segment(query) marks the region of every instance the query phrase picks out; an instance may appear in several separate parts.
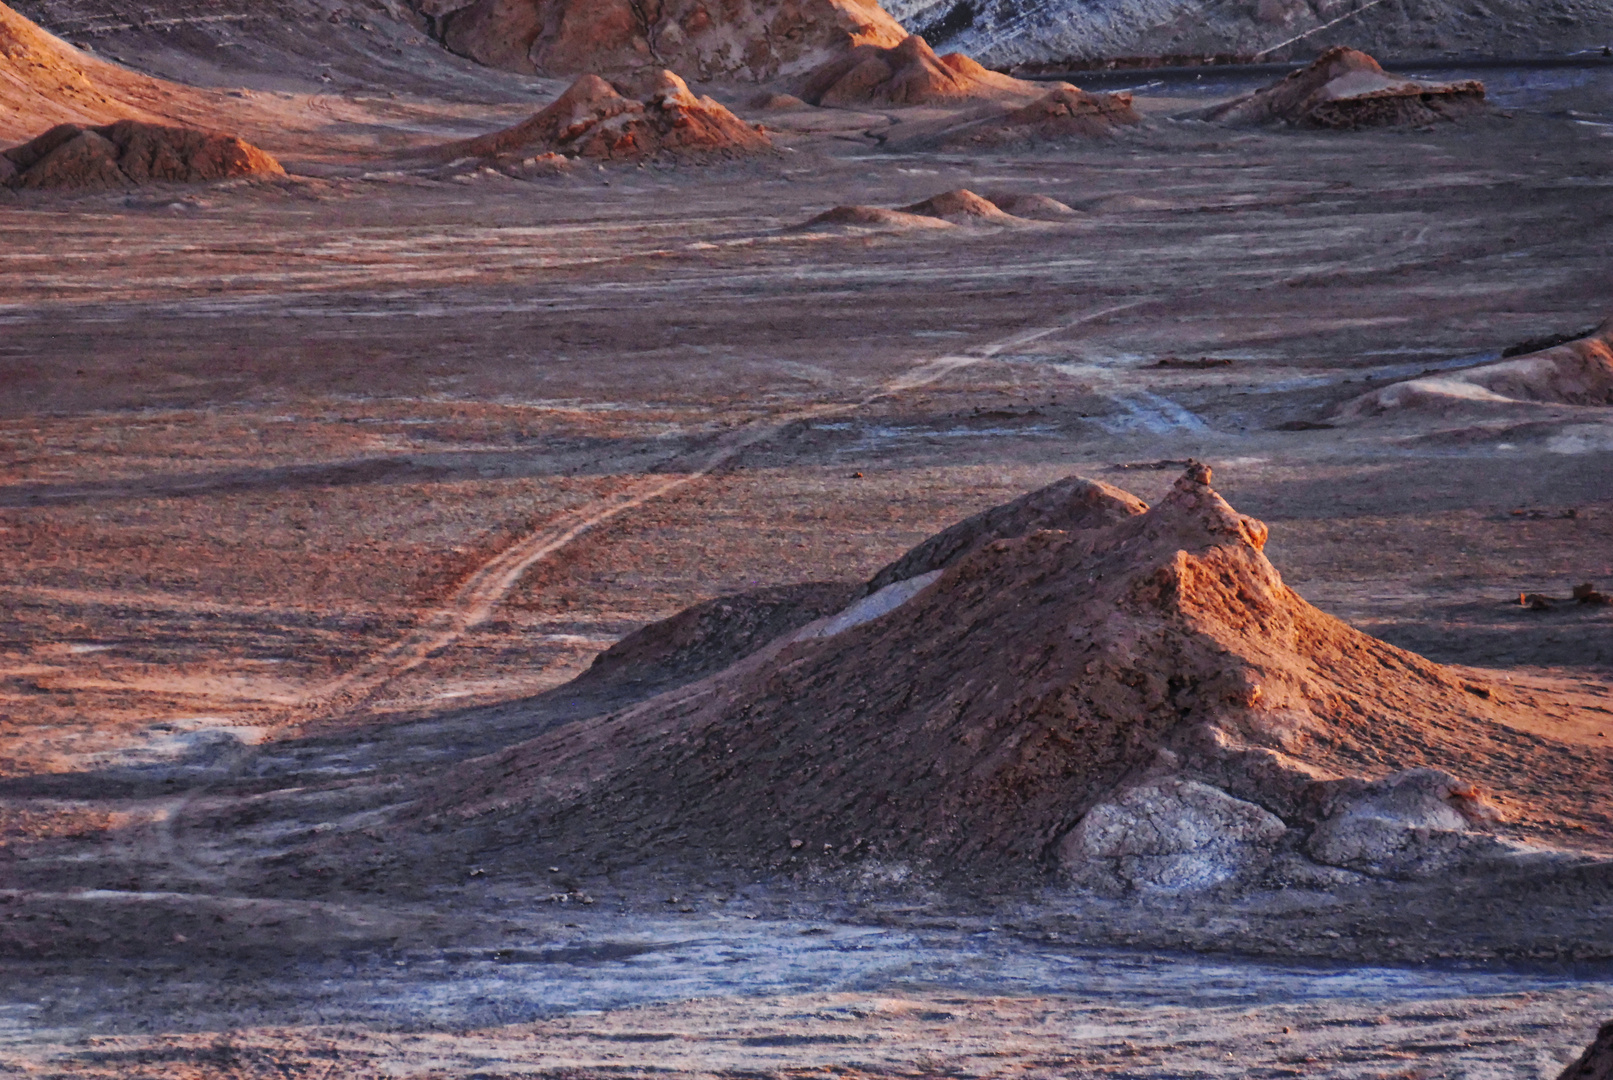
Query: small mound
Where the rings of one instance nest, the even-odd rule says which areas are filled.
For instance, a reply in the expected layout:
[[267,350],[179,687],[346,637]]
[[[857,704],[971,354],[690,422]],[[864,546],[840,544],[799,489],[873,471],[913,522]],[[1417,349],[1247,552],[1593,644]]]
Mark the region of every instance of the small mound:
[[919,229],[937,229],[953,227],[952,223],[935,217],[876,207],[857,205],[847,205],[833,208],[793,227],[788,231],[803,232],[826,232],[905,231]]
[[1262,552],[1267,528],[1227,506],[1195,463],[1154,508],[1104,486],[1077,479],[949,529],[875,577],[869,593],[835,616],[810,623],[703,681],[457,767],[397,825],[474,857],[535,864],[559,858],[609,871],[663,857],[776,871],[871,860],[1005,883],[1054,876],[1101,891],[1184,891],[1261,882],[1269,867],[1300,865],[1391,880],[1439,880],[1488,868],[1570,865],[1569,856],[1518,848],[1483,792],[1448,768],[1508,794],[1510,809],[1608,843],[1602,793],[1613,780],[1613,763],[1530,735],[1531,767],[1521,768],[1503,694],[1359,632],[1310,606],[1287,587]]
[[1591,335],[1537,352],[1444,375],[1424,377],[1396,383],[1348,401],[1336,411],[1334,419],[1342,422],[1411,411],[1440,413],[1497,410],[1512,411],[1523,405],[1613,406],[1613,319],[1607,320]]
[[1006,213],[1022,219],[1046,221],[1059,221],[1081,216],[1080,212],[1061,202],[1045,195],[1016,193],[993,193],[986,196],[989,200]]
[[1556,1080],[1613,1080],[1613,1020],[1601,1027],[1592,1043],[1577,1060],[1568,1066]]
[[1005,212],[995,204],[967,189],[961,188],[934,196],[912,205],[901,208],[901,212],[937,218],[957,224],[980,224],[984,223],[1005,225],[1016,223],[1020,220]]
[[956,52],[939,58],[922,38],[912,34],[893,48],[864,44],[816,69],[805,81],[799,96],[809,104],[828,107],[904,106],[975,101],[1023,100],[1043,93],[1043,86],[995,73]]
[[686,157],[727,157],[753,155],[772,148],[771,140],[761,131],[745,123],[712,97],[694,97],[685,82],[671,71],[660,70],[649,79],[641,95],[627,96],[623,89],[595,75],[582,76],[553,103],[518,126],[439,148],[435,155],[449,160],[470,157],[498,160],[520,158],[546,153],[600,160],[635,160],[659,156]]
[[241,177],[280,177],[286,174],[271,155],[233,136],[124,119],[107,126],[83,127],[73,124],[58,125],[29,142],[0,153],[0,183],[19,189],[70,189],[120,187],[154,183],[203,183]]
[[762,93],[750,100],[750,107],[759,110],[772,112],[791,111],[812,108],[804,100],[793,95],[774,93]]
[[930,150],[961,150],[1008,147],[1112,136],[1124,128],[1143,123],[1133,108],[1131,95],[1124,93],[1103,94],[1084,91],[1062,83],[1056,89],[1021,107],[998,106],[997,111],[977,112],[964,117],[900,126],[885,138],[885,148],[907,152]]
[[1337,46],[1324,52],[1312,64],[1259,91],[1208,110],[1203,118],[1231,125],[1262,125],[1273,124],[1334,129],[1421,124],[1460,116],[1481,107],[1486,94],[1483,84],[1474,80],[1440,85],[1388,75],[1373,57],[1357,50]]
[[1141,119],[1132,106],[1132,95],[1125,93],[1092,93],[1069,86],[1063,86],[1022,108],[1014,111],[994,122],[990,130],[998,140],[1023,139],[1050,141],[1073,137],[1093,138],[1112,134],[1117,128],[1141,124]]

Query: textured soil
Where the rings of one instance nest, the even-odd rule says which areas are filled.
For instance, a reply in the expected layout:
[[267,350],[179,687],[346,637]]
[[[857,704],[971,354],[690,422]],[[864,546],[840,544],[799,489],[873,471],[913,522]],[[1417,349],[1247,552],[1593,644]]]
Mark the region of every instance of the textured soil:
[[[1,194],[0,440],[0,1070],[57,1075],[413,1075],[664,1069],[670,1075],[1049,1075],[1112,1069],[1146,1075],[1555,1075],[1609,1016],[1605,882],[1455,892],[1451,881],[1295,881],[1285,889],[1180,901],[983,878],[949,890],[890,865],[818,857],[817,865],[743,874],[689,864],[675,848],[617,875],[581,863],[483,860],[396,839],[398,815],[457,769],[703,680],[760,637],[804,625],[941,529],[1078,473],[1160,503],[1192,457],[1211,464],[1218,493],[1271,530],[1263,555],[1288,586],[1329,617],[1441,667],[1434,697],[1475,709],[1435,752],[1387,722],[1395,766],[1428,763],[1504,796],[1511,827],[1552,846],[1595,848],[1607,813],[1575,778],[1605,775],[1613,729],[1613,607],[1517,601],[1613,584],[1607,405],[1531,398],[1493,369],[1510,345],[1582,331],[1606,318],[1608,84],[1597,70],[1484,72],[1498,114],[1424,131],[1233,130],[1186,118],[1259,82],[1134,90],[1138,124],[1108,139],[940,154],[890,150],[902,126],[963,123],[968,107],[751,108],[755,86],[695,86],[768,134],[780,152],[739,161],[581,166],[530,178],[417,162],[427,149],[504,130],[551,103],[564,84],[475,67],[381,8],[219,4],[142,16],[57,0],[29,8],[96,55],[73,57],[99,88],[161,84],[144,119],[236,133],[287,167],[275,183]],[[786,228],[837,206],[905,207],[958,188],[990,199],[1038,195],[1072,209],[1033,226],[800,234]],[[1457,406],[1356,408],[1365,395],[1444,378],[1499,396]],[[99,126],[118,117],[38,106],[5,136],[12,146],[60,121]],[[305,853],[362,837],[343,876],[313,874]]]

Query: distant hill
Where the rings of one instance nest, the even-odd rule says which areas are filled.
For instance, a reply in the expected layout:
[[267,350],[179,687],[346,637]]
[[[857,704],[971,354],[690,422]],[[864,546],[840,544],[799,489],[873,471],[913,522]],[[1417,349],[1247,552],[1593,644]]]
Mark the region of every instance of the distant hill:
[[889,0],[885,7],[911,31],[924,35],[937,49],[961,51],[994,67],[1053,59],[1225,55],[1281,60],[1310,57],[1334,45],[1354,46],[1386,59],[1459,56],[1536,57],[1613,46],[1613,7],[1602,0]]

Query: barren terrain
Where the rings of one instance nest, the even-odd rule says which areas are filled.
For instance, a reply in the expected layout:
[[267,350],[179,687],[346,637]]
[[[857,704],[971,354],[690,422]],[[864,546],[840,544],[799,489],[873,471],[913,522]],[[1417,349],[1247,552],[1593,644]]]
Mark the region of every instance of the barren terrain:
[[[1529,341],[1583,333],[1613,313],[1613,76],[1603,68],[1485,71],[1492,111],[1459,122],[1372,132],[1233,130],[1186,117],[1257,85],[1206,79],[1187,90],[1137,79],[1143,124],[1106,138],[972,153],[897,153],[903,127],[945,120],[934,109],[771,110],[752,105],[754,87],[699,86],[771,136],[775,151],[743,161],[499,171],[400,154],[509,127],[563,88],[486,71],[442,52],[403,23],[329,23],[330,82],[310,62],[307,38],[248,35],[238,89],[196,40],[151,46],[149,70],[203,84],[186,107],[274,152],[290,175],[272,182],[62,193],[0,191],[0,1072],[45,1076],[1139,1075],[1554,1076],[1613,1008],[1606,892],[1538,899],[1524,889],[1469,905],[1438,889],[1380,895],[1321,887],[1241,906],[998,892],[987,882],[966,896],[864,865],[842,877],[757,879],[660,863],[640,874],[412,863],[408,847],[365,885],[331,889],[277,859],[330,833],[393,845],[392,810],[453,766],[638,699],[647,688],[602,676],[567,686],[612,641],[701,600],[795,582],[861,582],[909,547],[971,513],[1078,472],[1157,501],[1192,457],[1215,466],[1216,485],[1271,529],[1266,555],[1306,600],[1391,643],[1467,672],[1526,706],[1513,719],[1517,798],[1568,805],[1533,746],[1562,746],[1605,773],[1613,744],[1613,607],[1517,602],[1613,582],[1613,423],[1605,406],[1495,401],[1377,412],[1346,408],[1354,398],[1405,379],[1463,373]],[[956,189],[1050,196],[1078,212],[1055,221],[804,234],[793,227],[834,206],[905,207]],[[1613,816],[1595,792],[1571,792],[1574,812],[1534,813],[1541,843],[1613,850]],[[370,64],[378,34],[431,62]],[[151,27],[102,29],[124,49],[167,33]]]

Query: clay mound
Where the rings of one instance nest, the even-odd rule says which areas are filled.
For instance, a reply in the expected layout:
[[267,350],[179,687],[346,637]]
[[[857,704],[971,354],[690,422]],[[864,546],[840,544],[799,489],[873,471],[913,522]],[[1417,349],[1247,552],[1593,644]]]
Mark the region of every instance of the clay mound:
[[1439,413],[1485,411],[1512,411],[1532,405],[1613,406],[1613,318],[1588,336],[1537,352],[1444,375],[1429,376],[1396,383],[1346,402],[1335,414],[1335,420],[1348,421],[1410,411]]
[[0,183],[19,189],[62,189],[116,187],[155,183],[202,183],[241,177],[284,177],[284,171],[274,157],[234,136],[128,120],[105,126],[87,128],[72,124],[60,124],[29,142],[0,153]]
[[1280,124],[1335,129],[1416,124],[1454,118],[1477,109],[1484,101],[1485,87],[1478,81],[1438,84],[1400,78],[1387,74],[1373,57],[1351,48],[1334,47],[1321,54],[1311,65],[1262,90],[1206,111],[1203,118],[1232,125]]
[[686,71],[701,79],[770,80],[808,70],[858,44],[895,45],[906,33],[874,0],[726,0],[721,4],[697,0],[410,0],[449,49],[489,65],[519,72],[562,76],[631,70],[651,64]]
[[935,217],[876,207],[857,205],[835,207],[787,230],[791,232],[858,232],[881,231],[895,232],[924,229],[941,229],[953,227],[952,223]]
[[1099,137],[1111,134],[1118,128],[1140,124],[1141,119],[1132,106],[1132,95],[1125,93],[1092,93],[1065,85],[994,122],[990,129],[992,137],[999,141],[1018,139],[1050,141],[1074,137]]
[[1057,88],[1025,106],[1014,108],[1003,107],[940,121],[902,125],[885,137],[885,148],[907,152],[930,150],[960,150],[1007,147],[1113,136],[1122,129],[1143,123],[1133,108],[1129,93],[1099,94],[1085,92],[1067,84],[1058,84]]
[[1024,100],[1045,93],[1044,86],[994,73],[959,53],[938,57],[922,38],[912,34],[890,49],[871,44],[858,47],[820,67],[806,79],[798,96],[810,104],[827,107],[905,106],[976,101]]
[[1558,1080],[1613,1080],[1613,1020],[1602,1026],[1593,1042],[1577,1060],[1571,1064],[1559,1075]]
[[774,870],[873,860],[954,875],[991,874],[998,884],[1055,871],[1092,888],[1178,891],[1253,880],[1284,861],[1387,878],[1434,878],[1534,859],[1496,836],[1499,815],[1477,788],[1444,770],[1454,767],[1530,806],[1520,752],[1552,783],[1547,819],[1608,842],[1601,794],[1613,780],[1613,763],[1538,738],[1510,738],[1501,691],[1464,682],[1435,664],[1357,632],[1289,591],[1262,552],[1266,527],[1233,511],[1208,485],[1208,469],[1194,465],[1159,505],[1141,514],[1127,498],[1088,488],[1098,526],[994,540],[943,568],[886,585],[842,612],[769,644],[728,670],[615,715],[565,728],[456,769],[398,827],[437,834],[447,849],[510,866],[557,858],[606,870],[665,856]]
[[581,77],[549,106],[515,127],[440,148],[435,155],[447,159],[470,157],[509,159],[547,153],[600,160],[631,160],[659,156],[688,157],[728,157],[755,154],[772,148],[771,140],[710,97],[695,98],[681,77],[663,69],[650,78],[641,96],[626,96],[622,89],[593,74]]
[[836,614],[864,590],[856,583],[834,582],[774,587],[713,599],[633,632],[597,656],[588,671],[572,683],[580,690],[597,684],[629,687],[642,696],[682,685],[729,667],[765,644],[821,618]]
[[1003,193],[991,193],[985,197],[1006,213],[1022,219],[1049,221],[1059,221],[1081,216],[1080,212],[1062,202],[1041,194]]
[[957,224],[1014,224],[1020,220],[1006,213],[996,205],[971,191],[961,188],[934,196],[915,204],[901,208],[901,212],[938,218]]

